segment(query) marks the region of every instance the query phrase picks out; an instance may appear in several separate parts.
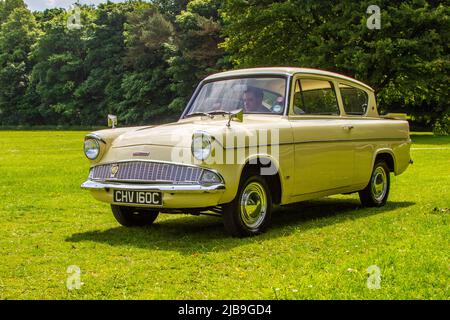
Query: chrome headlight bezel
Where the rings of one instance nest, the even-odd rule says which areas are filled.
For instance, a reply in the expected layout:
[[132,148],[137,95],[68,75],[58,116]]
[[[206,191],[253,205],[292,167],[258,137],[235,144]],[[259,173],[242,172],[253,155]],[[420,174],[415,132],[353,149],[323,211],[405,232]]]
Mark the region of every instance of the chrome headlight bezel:
[[84,142],[84,153],[86,157],[90,160],[94,160],[98,158],[100,154],[100,144],[98,140],[93,138],[86,138]]
[[202,131],[198,131],[193,133],[191,147],[191,152],[194,158],[200,161],[204,161],[205,160],[211,155],[212,147],[212,136],[207,133]]

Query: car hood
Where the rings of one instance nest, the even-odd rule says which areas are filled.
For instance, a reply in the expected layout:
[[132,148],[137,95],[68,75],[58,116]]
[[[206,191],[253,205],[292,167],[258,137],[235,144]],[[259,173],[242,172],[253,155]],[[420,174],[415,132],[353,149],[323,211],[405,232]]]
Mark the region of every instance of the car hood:
[[114,140],[112,147],[116,148],[142,145],[174,146],[182,146],[186,144],[183,141],[187,139],[191,141],[192,134],[196,131],[201,130],[206,131],[211,134],[216,133],[219,131],[217,127],[224,127],[225,124],[222,125],[216,122],[217,123],[212,124],[205,122],[193,123],[172,123],[158,126],[138,128],[134,130],[131,130],[121,135]]
[[188,119],[184,119],[174,123],[155,126],[134,128],[125,132],[116,138],[112,144],[112,148],[117,148],[144,145],[153,145],[174,147],[174,146],[190,148],[192,140],[193,133],[197,131],[203,131],[208,133],[219,141],[224,141],[224,136],[229,135],[234,135],[244,133],[248,134],[256,129],[260,129],[265,126],[264,123],[273,123],[273,117],[254,115],[246,115],[243,122],[230,121],[230,127],[227,127],[228,117],[217,116],[213,119],[205,119],[205,117],[195,117]]

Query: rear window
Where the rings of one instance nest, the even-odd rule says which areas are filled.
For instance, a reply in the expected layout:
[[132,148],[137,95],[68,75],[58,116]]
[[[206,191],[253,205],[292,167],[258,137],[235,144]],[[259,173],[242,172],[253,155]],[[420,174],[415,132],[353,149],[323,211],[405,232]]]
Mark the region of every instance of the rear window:
[[339,85],[344,107],[345,113],[349,115],[362,115],[366,114],[368,103],[368,95],[365,91],[348,85],[341,84]]

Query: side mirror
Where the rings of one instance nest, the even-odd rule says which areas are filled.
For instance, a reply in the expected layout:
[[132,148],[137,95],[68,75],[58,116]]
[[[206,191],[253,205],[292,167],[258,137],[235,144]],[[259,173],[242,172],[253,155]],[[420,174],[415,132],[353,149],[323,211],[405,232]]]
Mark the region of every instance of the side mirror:
[[117,116],[115,115],[108,115],[108,127],[110,127],[114,129],[116,127],[117,123]]
[[229,127],[232,120],[239,122],[243,122],[244,109],[239,109],[239,110],[231,111],[229,114],[229,120],[227,124],[227,127]]

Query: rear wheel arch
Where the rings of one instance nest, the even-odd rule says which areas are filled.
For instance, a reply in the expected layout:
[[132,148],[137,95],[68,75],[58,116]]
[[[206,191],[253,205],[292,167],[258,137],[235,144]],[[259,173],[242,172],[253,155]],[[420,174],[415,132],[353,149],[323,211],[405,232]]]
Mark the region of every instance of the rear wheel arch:
[[388,166],[389,170],[395,174],[396,172],[396,165],[395,156],[391,149],[382,149],[377,151],[372,162],[372,169],[375,164],[378,161],[384,160]]

